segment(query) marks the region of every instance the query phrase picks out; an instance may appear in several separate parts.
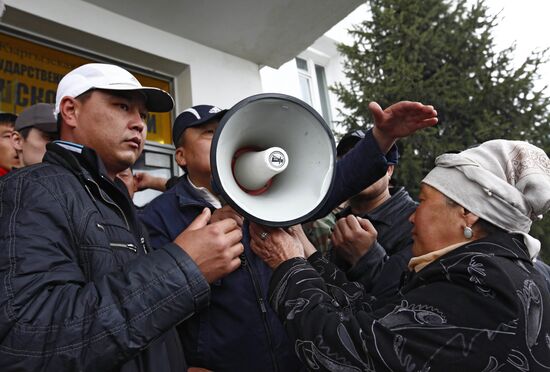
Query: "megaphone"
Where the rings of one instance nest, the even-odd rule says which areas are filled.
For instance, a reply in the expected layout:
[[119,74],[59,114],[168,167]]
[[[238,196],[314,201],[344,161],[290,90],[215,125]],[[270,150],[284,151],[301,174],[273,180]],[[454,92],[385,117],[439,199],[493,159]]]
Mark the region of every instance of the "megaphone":
[[334,138],[328,126],[320,115],[306,103],[294,97],[281,94],[258,94],[244,99],[231,108],[222,118],[213,137],[210,156],[212,175],[214,187],[228,204],[243,216],[254,222],[273,227],[285,227],[301,223],[313,217],[326,202],[334,180],[336,159]]

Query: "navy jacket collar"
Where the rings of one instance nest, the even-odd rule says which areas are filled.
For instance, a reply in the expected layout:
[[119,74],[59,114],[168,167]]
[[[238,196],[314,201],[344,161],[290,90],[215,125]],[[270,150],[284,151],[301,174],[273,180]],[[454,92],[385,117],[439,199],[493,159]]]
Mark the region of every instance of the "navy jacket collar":
[[[391,190],[391,197],[373,210],[365,214],[361,217],[387,225],[392,225],[396,216],[397,216],[396,212],[403,208],[403,203],[407,202],[409,199],[412,200],[403,187],[398,187],[395,191]],[[350,214],[352,214],[351,207],[348,206],[336,215],[337,219],[342,218]]]

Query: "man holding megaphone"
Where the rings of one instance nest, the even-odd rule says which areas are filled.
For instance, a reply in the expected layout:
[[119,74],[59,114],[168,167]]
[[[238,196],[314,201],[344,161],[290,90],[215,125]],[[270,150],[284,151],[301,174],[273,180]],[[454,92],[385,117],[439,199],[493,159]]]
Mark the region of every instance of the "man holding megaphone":
[[[268,304],[266,297],[271,271],[268,266],[251,251],[247,221],[228,205],[223,206],[218,195],[211,185],[212,172],[210,160],[212,140],[221,120],[225,120],[226,111],[206,104],[188,108],[176,118],[173,128],[173,139],[176,150],[176,161],[187,172],[175,186],[151,202],[141,217],[150,233],[153,246],[158,247],[173,240],[206,206],[212,210],[212,220],[231,217],[243,228],[243,243],[245,251],[241,258],[241,267],[221,280],[211,285],[211,298],[209,308],[184,322],[178,328],[189,366],[219,371],[296,371],[304,368],[298,360],[279,320]],[[324,204],[315,209],[312,219],[321,217],[337,205],[377,180],[385,173],[388,160],[396,156],[395,139],[412,134],[416,130],[437,124],[436,112],[433,107],[414,102],[400,102],[383,110],[375,102],[369,106],[374,117],[375,125],[344,159],[336,165],[334,182]]]

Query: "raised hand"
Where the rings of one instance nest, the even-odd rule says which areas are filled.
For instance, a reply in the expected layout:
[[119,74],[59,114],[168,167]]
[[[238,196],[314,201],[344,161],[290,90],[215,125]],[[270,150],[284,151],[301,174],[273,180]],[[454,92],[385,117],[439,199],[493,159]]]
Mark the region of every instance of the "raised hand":
[[425,105],[419,102],[405,101],[401,101],[390,106],[384,110],[375,102],[370,102],[369,108],[374,118],[374,123],[373,134],[382,152],[384,153],[388,152],[396,139],[411,135],[417,130],[435,125],[438,121],[437,116],[437,112],[432,105]]
[[345,260],[351,265],[355,265],[360,258],[372,247],[376,240],[377,236],[377,232],[369,220],[351,215],[349,215],[338,220],[334,228],[331,238],[333,245],[333,249]]
[[209,283],[213,282],[234,271],[241,265],[239,255],[245,250],[241,242],[242,237],[242,233],[241,229],[233,219],[229,218],[208,225],[211,215],[209,208],[205,208],[201,214],[174,240],[174,243],[181,247],[195,262]]

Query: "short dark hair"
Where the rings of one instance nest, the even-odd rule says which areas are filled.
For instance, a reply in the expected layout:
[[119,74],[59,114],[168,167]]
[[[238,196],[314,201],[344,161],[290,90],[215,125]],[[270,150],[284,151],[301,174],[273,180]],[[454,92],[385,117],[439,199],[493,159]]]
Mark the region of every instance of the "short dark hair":
[[[81,94],[74,98],[76,99],[83,103],[88,100],[95,89],[91,89]],[[57,115],[57,130],[60,131],[61,126],[62,116],[60,112]]]
[[59,139],[59,135],[56,131],[55,133],[47,132],[41,130],[37,128],[31,127],[28,127],[24,128],[19,131],[18,132],[22,138],[26,140],[28,137],[30,132],[33,128],[38,130],[42,132],[44,136],[46,136],[50,142]]
[[31,127],[27,127],[22,129],[18,131],[17,131],[23,139],[27,139],[31,129],[33,128]]
[[17,118],[17,115],[10,113],[0,113],[0,124],[12,126],[12,127],[15,126],[15,122]]

